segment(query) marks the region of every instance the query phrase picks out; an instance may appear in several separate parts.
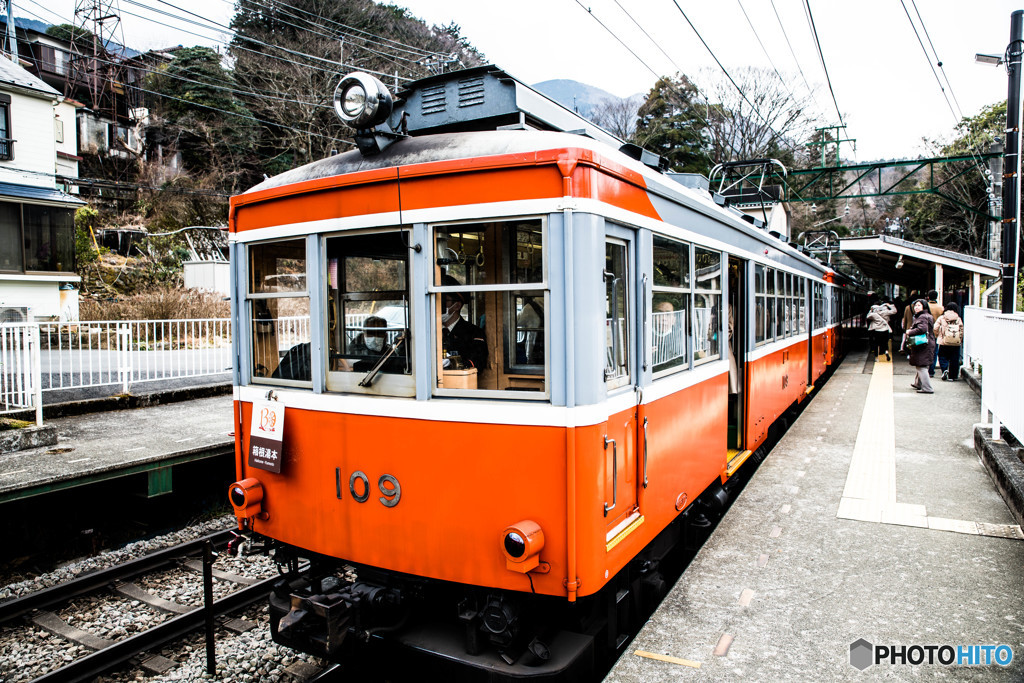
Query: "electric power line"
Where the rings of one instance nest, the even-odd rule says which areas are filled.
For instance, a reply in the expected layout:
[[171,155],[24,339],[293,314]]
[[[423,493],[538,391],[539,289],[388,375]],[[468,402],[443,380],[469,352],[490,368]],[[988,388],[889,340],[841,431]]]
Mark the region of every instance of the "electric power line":
[[804,0],[804,5],[811,30],[817,50],[826,79],[827,84],[841,125],[845,127],[845,123],[841,112],[838,106],[827,68],[810,6],[809,0]]
[[814,101],[820,112],[824,115],[824,109],[817,100],[814,90],[811,88],[793,48],[774,2],[774,0],[770,0],[772,7],[781,31],[798,70],[808,92]]

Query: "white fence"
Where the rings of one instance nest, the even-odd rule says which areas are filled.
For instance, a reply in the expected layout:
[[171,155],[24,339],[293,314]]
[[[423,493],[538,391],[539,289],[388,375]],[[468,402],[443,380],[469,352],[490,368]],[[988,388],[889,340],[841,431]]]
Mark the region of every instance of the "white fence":
[[126,393],[132,383],[223,374],[231,372],[231,327],[229,319],[181,319],[169,320],[98,321],[47,323],[39,323],[40,371],[43,391],[47,391],[119,384]]
[[33,324],[0,324],[0,414],[35,409],[36,424],[42,425],[42,402],[40,372],[40,344],[38,328]]
[[993,438],[998,439],[1001,424],[1019,441],[1024,441],[1024,392],[1021,387],[1024,373],[1024,315],[1005,315],[993,310],[976,307],[964,307],[964,361],[980,371],[982,380],[981,413],[982,422],[988,423],[988,413],[992,413]]

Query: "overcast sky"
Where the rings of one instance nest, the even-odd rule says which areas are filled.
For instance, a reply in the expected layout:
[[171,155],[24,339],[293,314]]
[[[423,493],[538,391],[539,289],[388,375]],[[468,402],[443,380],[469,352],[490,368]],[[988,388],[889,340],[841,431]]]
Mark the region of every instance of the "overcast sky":
[[[596,86],[621,97],[649,90],[656,75],[718,67],[682,14],[680,7],[727,70],[749,65],[770,68],[772,61],[798,95],[807,92],[806,79],[826,126],[840,122],[812,36],[802,0],[632,0],[519,0],[514,3],[480,0],[394,0],[431,24],[458,23],[464,35],[491,61],[527,83],[566,78]],[[909,157],[927,153],[921,137],[950,139],[959,111],[968,116],[1006,97],[1007,77],[1004,68],[975,64],[975,52],[1002,54],[1008,44],[1010,12],[1024,7],[1024,0],[861,0],[857,3],[809,0],[838,110],[847,126],[847,137],[857,138],[857,160]],[[132,0],[151,9],[120,0],[126,44],[142,49],[178,44],[211,44],[212,31],[154,13],[156,9],[191,19],[158,0]],[[71,21],[74,0],[15,0],[15,14],[58,23],[57,15]],[[226,25],[232,12],[231,0],[167,0],[175,5]],[[941,58],[945,75],[926,57],[904,8],[908,10],[926,48]],[[176,26],[176,31],[130,15],[139,14]],[[747,13],[768,55],[761,47],[742,10]],[[854,157],[853,149],[845,148],[844,157]],[[946,89],[945,98],[932,66]],[[202,33],[205,39],[183,31]]]

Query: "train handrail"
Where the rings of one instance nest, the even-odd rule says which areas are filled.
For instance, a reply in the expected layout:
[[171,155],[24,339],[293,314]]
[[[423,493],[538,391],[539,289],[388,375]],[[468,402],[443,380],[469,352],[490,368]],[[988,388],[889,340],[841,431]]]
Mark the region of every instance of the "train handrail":
[[613,448],[613,500],[610,507],[606,501],[604,504],[604,516],[607,517],[608,513],[616,507],[617,503],[617,448],[616,441],[605,435],[604,440],[604,450],[607,451],[608,444],[611,443]]

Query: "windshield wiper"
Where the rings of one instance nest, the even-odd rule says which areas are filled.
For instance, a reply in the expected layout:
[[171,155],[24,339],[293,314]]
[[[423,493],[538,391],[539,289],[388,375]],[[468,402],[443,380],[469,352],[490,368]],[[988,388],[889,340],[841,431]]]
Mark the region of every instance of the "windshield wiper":
[[399,346],[405,339],[406,333],[402,332],[393,343],[389,344],[375,362],[371,368],[358,384],[361,387],[369,387],[387,360],[397,352]]

